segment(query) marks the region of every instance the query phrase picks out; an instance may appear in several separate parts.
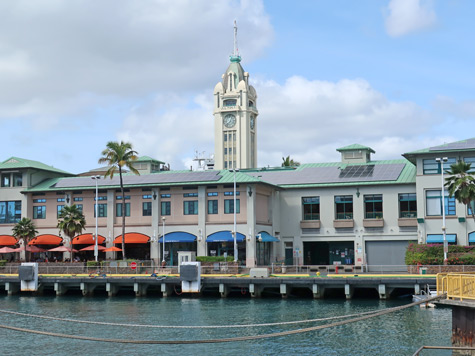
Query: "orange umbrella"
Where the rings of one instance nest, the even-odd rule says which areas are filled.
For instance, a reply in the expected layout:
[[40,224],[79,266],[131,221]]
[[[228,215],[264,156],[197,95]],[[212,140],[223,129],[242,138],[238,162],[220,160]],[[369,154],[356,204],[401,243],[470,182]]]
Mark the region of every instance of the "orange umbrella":
[[122,251],[122,249],[114,246],[107,248],[101,251],[106,252],[118,252]]
[[[88,246],[84,248],[79,250],[80,251],[94,251],[94,249],[95,245],[92,245]],[[105,246],[100,245],[98,245],[98,251],[102,251],[107,248],[103,247]]]

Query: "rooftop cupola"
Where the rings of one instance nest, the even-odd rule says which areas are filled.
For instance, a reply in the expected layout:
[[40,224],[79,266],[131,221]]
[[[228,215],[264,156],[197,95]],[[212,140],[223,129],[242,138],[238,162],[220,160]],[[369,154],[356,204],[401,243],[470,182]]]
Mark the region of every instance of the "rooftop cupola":
[[355,144],[339,148],[336,150],[341,153],[341,162],[346,164],[357,163],[367,163],[371,161],[371,153],[376,153],[372,148],[358,144]]

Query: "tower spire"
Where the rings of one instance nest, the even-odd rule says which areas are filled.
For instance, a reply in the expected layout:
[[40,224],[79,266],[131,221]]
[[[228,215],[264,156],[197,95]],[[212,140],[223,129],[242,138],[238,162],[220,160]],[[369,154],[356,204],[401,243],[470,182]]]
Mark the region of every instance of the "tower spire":
[[234,36],[233,49],[233,53],[230,57],[231,62],[240,62],[241,58],[239,54],[237,38],[237,23],[235,19],[234,21]]

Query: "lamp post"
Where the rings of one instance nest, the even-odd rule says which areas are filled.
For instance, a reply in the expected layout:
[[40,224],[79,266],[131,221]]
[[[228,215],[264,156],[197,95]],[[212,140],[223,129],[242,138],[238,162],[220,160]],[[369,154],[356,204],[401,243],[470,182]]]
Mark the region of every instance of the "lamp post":
[[236,173],[240,171],[237,169],[232,169],[234,170],[230,170],[234,173],[234,189],[233,194],[234,202],[233,200],[234,205],[233,212],[234,221],[233,230],[234,253],[234,262],[237,262],[238,258],[237,238],[236,215]]
[[165,222],[166,218],[164,217],[162,217],[163,229],[162,228],[163,232],[163,256],[162,265],[164,265],[166,264],[165,257]]
[[440,158],[435,158],[436,162],[440,163],[441,167],[441,180],[442,210],[442,225],[444,256],[444,265],[446,265],[447,261],[448,245],[446,237],[446,227],[445,206],[445,195],[444,174],[444,162],[445,162],[449,161],[447,157],[444,157]]
[[95,262],[98,262],[98,182],[101,176],[97,175],[91,177],[95,182],[96,187],[95,200],[95,236],[94,241],[95,239],[94,252]]

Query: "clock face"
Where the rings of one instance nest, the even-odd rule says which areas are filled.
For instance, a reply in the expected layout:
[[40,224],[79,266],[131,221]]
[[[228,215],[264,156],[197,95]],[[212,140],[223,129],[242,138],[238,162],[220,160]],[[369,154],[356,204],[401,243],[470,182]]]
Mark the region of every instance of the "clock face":
[[224,116],[223,122],[225,126],[225,127],[230,128],[234,127],[234,126],[236,122],[236,117],[232,114],[226,114],[228,115]]
[[250,121],[250,128],[253,130],[255,126],[255,117],[253,116],[251,116]]

